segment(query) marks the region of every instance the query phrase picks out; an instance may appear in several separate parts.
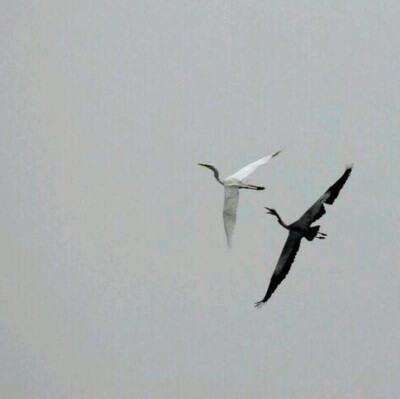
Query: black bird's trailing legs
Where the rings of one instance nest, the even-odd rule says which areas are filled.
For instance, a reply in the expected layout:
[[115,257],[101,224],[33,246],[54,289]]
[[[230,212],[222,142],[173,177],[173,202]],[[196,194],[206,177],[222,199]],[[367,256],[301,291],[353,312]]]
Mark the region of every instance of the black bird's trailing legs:
[[320,232],[318,232],[316,238],[321,239],[326,239],[327,235],[327,234]]

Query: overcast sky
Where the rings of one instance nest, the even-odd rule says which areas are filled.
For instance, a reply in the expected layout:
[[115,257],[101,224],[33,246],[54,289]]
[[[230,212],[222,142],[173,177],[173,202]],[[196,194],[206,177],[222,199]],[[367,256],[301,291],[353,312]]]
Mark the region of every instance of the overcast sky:
[[[35,1],[0,1],[0,109],[1,119],[0,168],[0,237],[1,259],[0,300],[0,396],[8,399],[83,398],[207,399],[212,398],[391,399],[399,396],[400,332],[399,206],[400,92],[400,3],[394,0],[278,1],[236,0],[172,1]],[[260,311],[252,305],[262,298],[286,238],[286,231],[262,210],[265,205],[276,208],[287,223],[295,220],[341,175],[348,162],[355,162],[354,171],[334,205],[329,208],[321,223],[328,240],[303,243],[290,274]],[[197,162],[213,163],[226,176],[245,164],[286,146],[286,150],[251,176],[251,183],[268,187],[264,192],[242,192],[232,250],[227,250],[222,220],[223,191],[208,170],[196,166]]]

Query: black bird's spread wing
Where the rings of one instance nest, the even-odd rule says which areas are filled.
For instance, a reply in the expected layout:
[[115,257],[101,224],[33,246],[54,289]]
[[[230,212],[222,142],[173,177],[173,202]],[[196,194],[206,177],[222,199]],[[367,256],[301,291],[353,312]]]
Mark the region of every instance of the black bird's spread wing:
[[341,177],[314,203],[303,215],[297,222],[303,226],[309,226],[323,216],[326,212],[324,204],[332,205],[338,196],[342,188],[346,182],[350,175],[353,167],[352,165],[349,165]]
[[291,231],[287,239],[281,254],[274,272],[270,281],[268,289],[266,294],[264,298],[260,301],[255,304],[256,307],[259,307],[269,299],[276,289],[285,278],[289,271],[299,249],[302,236],[299,232]]

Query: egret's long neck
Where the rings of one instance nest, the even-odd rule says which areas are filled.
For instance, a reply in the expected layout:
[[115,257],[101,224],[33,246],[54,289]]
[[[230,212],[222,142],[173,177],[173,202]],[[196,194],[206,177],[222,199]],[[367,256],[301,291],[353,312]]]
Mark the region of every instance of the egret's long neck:
[[211,166],[207,166],[208,168],[212,170],[215,178],[221,185],[224,185],[222,181],[221,181],[219,176],[219,172],[215,167],[210,165]]
[[200,163],[198,165],[205,167],[209,169],[213,172],[215,178],[221,185],[225,185],[224,184],[221,180],[219,176],[219,173],[217,169],[212,165]]
[[215,178],[221,185],[224,185],[222,181],[220,180],[219,173],[217,169],[215,169],[213,170]]

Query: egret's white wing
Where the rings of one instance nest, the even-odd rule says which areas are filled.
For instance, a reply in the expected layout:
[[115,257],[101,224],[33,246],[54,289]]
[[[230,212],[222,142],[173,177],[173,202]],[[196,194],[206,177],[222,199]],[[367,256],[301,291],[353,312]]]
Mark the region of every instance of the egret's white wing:
[[239,190],[238,186],[225,186],[225,193],[224,202],[223,217],[225,230],[227,241],[228,246],[231,247],[231,240],[236,221],[236,214],[238,205],[239,197]]
[[225,179],[226,181],[233,180],[243,181],[246,178],[252,173],[260,166],[267,163],[269,160],[279,154],[282,150],[281,150],[260,159],[249,164],[233,174],[229,176]]

